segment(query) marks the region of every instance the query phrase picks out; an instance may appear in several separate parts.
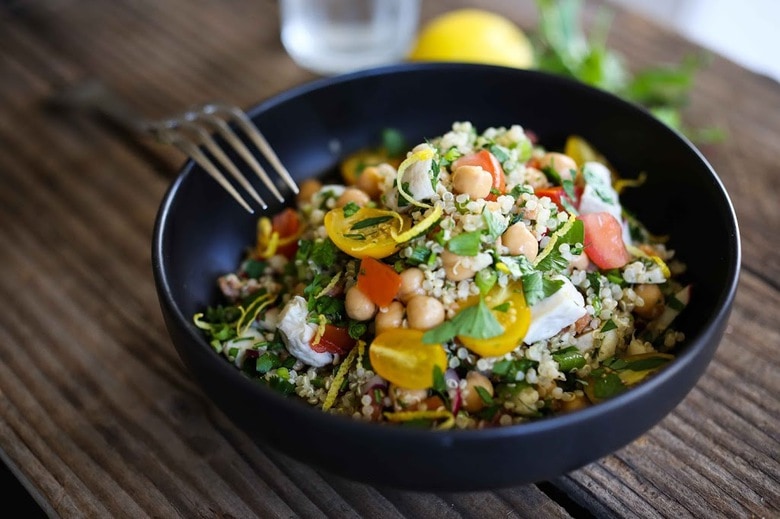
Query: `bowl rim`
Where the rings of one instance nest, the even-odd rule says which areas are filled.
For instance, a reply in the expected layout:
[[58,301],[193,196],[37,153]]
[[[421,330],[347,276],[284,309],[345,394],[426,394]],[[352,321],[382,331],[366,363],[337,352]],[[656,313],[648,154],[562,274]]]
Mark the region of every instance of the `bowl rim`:
[[288,407],[289,411],[334,429],[348,430],[365,435],[395,435],[405,440],[444,442],[457,441],[487,441],[505,437],[533,436],[564,428],[577,427],[598,418],[608,416],[656,391],[689,367],[707,345],[708,336],[716,323],[726,323],[736,295],[741,267],[741,242],[738,222],[732,202],[719,176],[698,148],[683,134],[660,121],[644,108],[624,100],[610,93],[561,76],[541,71],[480,64],[427,62],[423,63],[407,63],[377,67],[331,77],[319,78],[280,92],[250,107],[246,112],[252,120],[266,111],[311,92],[341,84],[389,74],[411,74],[436,70],[491,71],[529,77],[540,76],[569,88],[588,90],[593,95],[605,96],[624,105],[650,124],[657,125],[680,141],[707,170],[727,208],[726,219],[733,228],[733,249],[728,259],[728,283],[720,290],[715,312],[710,315],[695,335],[686,337],[684,347],[667,366],[642,383],[612,398],[573,412],[546,417],[524,423],[480,429],[431,430],[426,428],[400,427],[390,424],[367,422],[348,416],[325,412],[295,397],[283,395],[249,378],[233,365],[217,355],[206,341],[200,330],[192,324],[191,316],[185,316],[175,302],[167,273],[164,269],[166,223],[178,191],[197,167],[190,158],[185,162],[163,196],[153,228],[152,253],[152,268],[161,303],[169,309],[180,326],[196,346],[215,355],[215,368],[224,376],[231,378],[243,389],[264,400],[271,399],[275,404]]

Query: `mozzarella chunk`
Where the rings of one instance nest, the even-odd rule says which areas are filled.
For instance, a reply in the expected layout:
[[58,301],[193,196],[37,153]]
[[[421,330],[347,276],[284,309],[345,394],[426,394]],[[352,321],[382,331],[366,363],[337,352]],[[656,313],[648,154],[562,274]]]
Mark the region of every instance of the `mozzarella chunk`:
[[402,186],[407,193],[416,201],[421,201],[433,197],[436,193],[433,187],[430,173],[432,164],[432,159],[414,162],[403,172],[403,178],[399,178],[399,182],[404,184],[408,183],[408,186]]
[[580,214],[587,214],[601,212],[607,212],[612,215],[620,222],[622,221],[621,206],[619,200],[618,194],[611,185],[611,174],[608,168],[601,163],[593,162],[588,162],[583,165],[583,172],[586,183],[582,194],[580,200],[579,210]]
[[523,342],[529,345],[538,341],[549,339],[558,333],[564,328],[574,323],[586,313],[584,298],[568,278],[559,275],[552,278],[563,281],[563,286],[552,295],[538,302],[531,307],[531,322]]
[[322,367],[333,362],[333,354],[326,352],[318,353],[311,348],[310,343],[316,332],[317,324],[307,322],[307,305],[304,297],[294,296],[286,305],[279,316],[278,329],[281,333],[282,338],[289,353],[305,364],[316,367]]

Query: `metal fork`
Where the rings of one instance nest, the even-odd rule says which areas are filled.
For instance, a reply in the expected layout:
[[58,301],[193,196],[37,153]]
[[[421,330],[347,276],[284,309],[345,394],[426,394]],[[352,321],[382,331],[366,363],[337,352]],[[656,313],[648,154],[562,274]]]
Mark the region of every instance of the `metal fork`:
[[284,198],[271,178],[252,152],[240,137],[242,133],[269,162],[280,177],[295,194],[299,193],[299,188],[263,135],[246,114],[236,106],[219,102],[208,103],[191,109],[172,117],[155,121],[146,120],[133,113],[126,103],[99,81],[90,80],[61,90],[52,102],[56,107],[88,109],[96,112],[134,134],[150,136],[159,142],[176,146],[196,162],[249,213],[255,213],[250,205],[219,169],[219,164],[264,210],[269,206],[240,171],[240,165],[232,161],[217,141],[215,135],[221,136],[229,148],[236,152],[258,177],[279,202],[284,202]]

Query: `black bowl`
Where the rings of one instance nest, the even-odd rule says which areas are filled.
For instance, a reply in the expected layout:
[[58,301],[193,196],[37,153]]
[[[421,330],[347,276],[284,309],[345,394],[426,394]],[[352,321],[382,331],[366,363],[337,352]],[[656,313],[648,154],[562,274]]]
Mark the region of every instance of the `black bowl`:
[[716,173],[690,142],[643,110],[606,93],[563,78],[536,72],[489,66],[458,64],[410,64],[376,69],[313,82],[269,99],[248,111],[297,180],[330,173],[347,152],[376,143],[382,128],[397,128],[413,143],[447,132],[454,121],[471,121],[478,130],[517,123],[533,131],[548,148],[559,146],[570,133],[585,136],[627,178],[647,171],[647,184],[622,198],[625,205],[655,232],[671,234],[670,246],[688,266],[687,278],[693,285],[692,302],[674,324],[687,336],[674,361],[650,380],[608,401],[571,413],[526,424],[482,430],[430,431],[367,423],[325,413],[252,381],[210,348],[191,316],[218,301],[215,279],[235,269],[254,236],[255,220],[198,167],[189,162],[167,192],[160,208],[153,236],[153,269],[164,319],[178,353],[206,395],[252,438],[326,471],[366,483],[418,490],[479,490],[549,480],[605,456],[640,436],[676,407],[696,383],[710,361],[722,337],[737,287],[741,254],[738,227],[732,205]]

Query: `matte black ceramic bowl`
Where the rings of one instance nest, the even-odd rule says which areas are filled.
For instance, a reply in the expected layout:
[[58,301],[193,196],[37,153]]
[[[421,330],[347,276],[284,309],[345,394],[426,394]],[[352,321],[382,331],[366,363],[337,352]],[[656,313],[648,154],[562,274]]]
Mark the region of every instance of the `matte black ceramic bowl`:
[[648,173],[647,184],[624,195],[623,202],[654,232],[671,234],[670,246],[688,266],[687,278],[693,285],[692,302],[674,324],[687,337],[670,366],[646,382],[606,402],[575,412],[522,425],[480,430],[431,431],[362,422],[325,413],[291,397],[285,397],[250,379],[212,350],[192,321],[192,316],[218,301],[217,276],[235,270],[245,249],[253,241],[256,221],[200,169],[188,162],[162,201],[153,237],[153,269],[165,322],[177,351],[206,395],[252,438],[326,471],[367,483],[419,490],[478,490],[548,480],[596,460],[624,446],[648,430],[680,403],[706,368],[722,338],[738,282],[740,243],[735,213],[720,180],[701,154],[684,138],[642,110],[615,97],[562,78],[529,71],[478,65],[424,64],[382,68],[319,81],[296,88],[264,102],[248,111],[297,180],[332,172],[344,154],[377,142],[382,128],[398,128],[413,144],[448,131],[454,121],[471,121],[478,130],[517,123],[533,131],[548,148],[560,147],[569,134],[583,135],[608,158],[624,177],[636,177],[642,170]]

